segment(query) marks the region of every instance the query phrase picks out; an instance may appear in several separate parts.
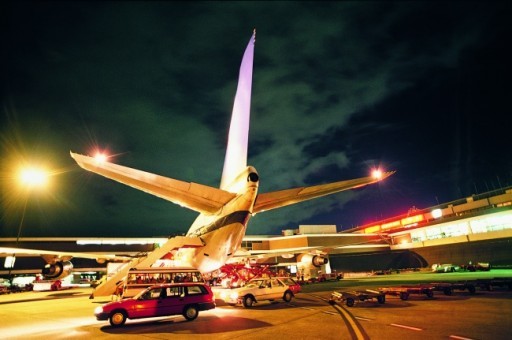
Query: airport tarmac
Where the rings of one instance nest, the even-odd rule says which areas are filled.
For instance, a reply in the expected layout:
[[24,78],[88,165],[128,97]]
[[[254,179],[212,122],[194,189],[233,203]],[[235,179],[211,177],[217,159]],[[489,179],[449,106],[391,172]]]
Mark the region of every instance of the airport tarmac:
[[463,280],[499,277],[512,277],[512,271],[500,271],[494,270],[488,273],[413,274],[389,275],[354,279],[308,285],[289,304],[282,301],[260,303],[250,309],[220,304],[214,310],[202,312],[196,320],[188,322],[181,316],[139,320],[129,320],[123,328],[113,328],[106,322],[96,320],[93,315],[94,308],[109,299],[89,299],[91,288],[79,288],[55,292],[27,292],[0,296],[0,332],[2,339],[113,339],[117,338],[186,339],[210,338],[214,336],[218,339],[259,339],[280,337],[294,339],[396,339],[400,338],[415,339],[509,339],[512,326],[512,292],[505,286],[492,291],[478,290],[473,295],[466,291],[455,291],[451,297],[436,291],[433,298],[415,294],[405,301],[393,296],[387,296],[385,305],[372,302],[357,303],[353,308],[342,304],[329,305],[328,301],[332,290],[348,290],[398,285],[405,283]]

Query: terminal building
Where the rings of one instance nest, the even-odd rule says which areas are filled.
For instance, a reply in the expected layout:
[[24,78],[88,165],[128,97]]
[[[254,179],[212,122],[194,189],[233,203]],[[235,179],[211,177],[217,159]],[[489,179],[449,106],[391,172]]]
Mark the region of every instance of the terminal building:
[[[270,264],[280,270],[284,270],[292,274],[301,269],[301,263],[306,255],[296,254],[310,250],[319,254],[318,250],[327,254],[329,261],[327,265],[320,266],[308,274],[314,277],[320,273],[356,271],[374,271],[409,268],[425,268],[437,263],[467,264],[471,262],[487,262],[496,267],[512,267],[512,186],[501,189],[457,200],[425,209],[411,209],[403,215],[396,216],[368,225],[360,226],[341,233],[336,233],[336,225],[303,225],[295,230],[283,230],[282,235],[246,235],[241,247],[251,253],[262,254],[279,251],[281,255],[266,259],[264,263]],[[154,250],[169,238],[91,238],[20,238],[17,243],[15,238],[0,238],[0,247],[13,247],[17,244],[21,248],[57,251],[82,252],[136,256]],[[0,268],[0,275],[39,273],[46,262],[41,258],[32,256],[22,257],[17,256],[14,268]],[[72,260],[75,272],[105,272],[106,264],[97,263],[93,260],[75,258]],[[4,260],[0,259],[3,266]]]

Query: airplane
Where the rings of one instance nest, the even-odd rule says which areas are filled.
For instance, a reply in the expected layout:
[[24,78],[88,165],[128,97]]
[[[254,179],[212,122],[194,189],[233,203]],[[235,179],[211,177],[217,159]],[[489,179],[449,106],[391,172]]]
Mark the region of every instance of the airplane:
[[102,264],[108,261],[113,262],[127,262],[133,260],[133,257],[127,256],[122,256],[110,254],[97,254],[78,252],[66,252],[60,251],[58,252],[46,250],[19,248],[17,247],[0,247],[0,256],[9,256],[13,258],[20,255],[27,256],[33,255],[42,257],[46,263],[41,273],[45,280],[56,280],[67,276],[72,273],[73,265],[70,260],[74,257],[96,260],[98,263]]
[[[232,113],[221,180],[219,188],[196,183],[182,181],[112,163],[106,159],[83,155],[69,151],[71,156],[81,168],[169,201],[186,208],[196,211],[199,215],[190,227],[185,236],[191,240],[200,241],[200,246],[188,247],[179,249],[191,266],[204,273],[212,272],[231,260],[240,249],[250,218],[256,214],[351,189],[358,188],[381,181],[396,172],[376,172],[370,176],[331,183],[264,193],[258,193],[260,177],[255,167],[247,165],[248,140],[252,84],[253,63],[256,32],[254,31],[245,50],[239,72],[239,78]],[[316,264],[326,263],[327,260],[317,256],[313,258]]]

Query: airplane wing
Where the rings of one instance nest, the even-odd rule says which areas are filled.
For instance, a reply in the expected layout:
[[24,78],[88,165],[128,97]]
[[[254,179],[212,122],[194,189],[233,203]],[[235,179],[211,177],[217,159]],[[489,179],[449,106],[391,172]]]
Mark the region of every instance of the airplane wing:
[[342,181],[326,184],[307,187],[303,187],[259,194],[256,199],[252,213],[256,213],[282,207],[319,197],[347,190],[357,188],[380,181],[390,176],[396,172],[394,171],[384,173],[378,177],[371,176],[355,179]]
[[179,205],[201,213],[211,214],[217,212],[226,203],[230,200],[235,197],[235,194],[216,188],[190,182],[186,182],[173,179],[146,172],[104,161],[99,161],[92,157],[82,155],[70,152],[72,158],[77,162],[79,166],[87,170],[156,196],[172,202]]
[[286,248],[275,250],[241,250],[236,252],[232,258],[235,262],[240,260],[244,258],[252,260],[253,259],[263,259],[282,256],[285,257],[291,257],[297,254],[308,254],[323,255],[327,254],[332,247],[312,246],[307,247]]
[[52,262],[51,259],[67,261],[74,257],[79,258],[94,259],[99,262],[104,261],[119,261],[124,262],[133,260],[132,257],[112,255],[113,254],[94,254],[90,253],[70,252],[60,252],[44,250],[30,249],[20,248],[0,247],[0,256],[7,256],[15,254],[17,256],[29,255],[40,256],[48,262]]
[[288,248],[284,248],[265,250],[255,250],[239,249],[234,255],[231,262],[236,262],[242,259],[249,260],[268,259],[266,258],[279,257],[290,258],[296,255],[304,254],[315,255],[327,255],[335,250],[359,248],[389,248],[389,244],[384,234],[345,234],[343,238],[326,245],[317,245]]

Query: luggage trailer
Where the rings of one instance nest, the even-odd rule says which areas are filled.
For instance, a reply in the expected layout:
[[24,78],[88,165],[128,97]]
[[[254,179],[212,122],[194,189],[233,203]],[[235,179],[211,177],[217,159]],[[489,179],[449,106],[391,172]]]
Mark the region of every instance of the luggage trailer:
[[410,295],[414,294],[421,295],[425,295],[429,298],[432,298],[434,295],[434,287],[430,285],[420,284],[418,285],[404,285],[396,287],[389,287],[379,288],[379,291],[387,295],[398,296],[402,300],[408,300]]
[[385,304],[385,294],[381,292],[374,290],[366,289],[368,290],[346,291],[334,291],[331,295],[329,302],[329,304],[333,305],[337,302],[344,302],[348,307],[352,307],[357,302],[363,302],[369,300],[376,300],[380,304]]

